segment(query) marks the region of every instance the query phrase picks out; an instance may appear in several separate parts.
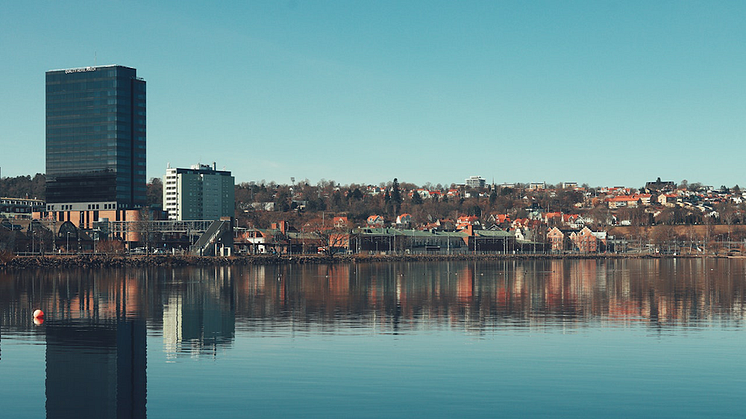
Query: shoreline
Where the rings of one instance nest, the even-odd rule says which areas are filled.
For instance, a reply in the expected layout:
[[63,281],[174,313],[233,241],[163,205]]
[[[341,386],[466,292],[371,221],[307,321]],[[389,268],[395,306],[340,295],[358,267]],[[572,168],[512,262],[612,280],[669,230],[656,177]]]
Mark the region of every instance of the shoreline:
[[16,270],[32,268],[49,269],[80,268],[141,267],[190,267],[267,265],[306,264],[329,264],[352,263],[466,261],[533,260],[587,260],[632,259],[719,258],[744,259],[739,256],[709,255],[614,254],[480,254],[436,255],[339,255],[332,257],[321,255],[262,255],[219,257],[182,256],[164,255],[140,255],[132,256],[110,255],[81,255],[17,256],[5,262],[0,261],[0,270]]

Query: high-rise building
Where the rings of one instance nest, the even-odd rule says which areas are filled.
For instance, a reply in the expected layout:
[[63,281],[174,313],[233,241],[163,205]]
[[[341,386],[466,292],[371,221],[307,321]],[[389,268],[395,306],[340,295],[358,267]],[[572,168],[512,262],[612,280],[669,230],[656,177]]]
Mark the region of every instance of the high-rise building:
[[217,220],[223,217],[234,217],[235,200],[234,179],[230,171],[217,171],[213,162],[213,166],[199,164],[193,165],[189,169],[168,167],[163,180],[163,209],[168,213],[169,220]]
[[47,71],[46,76],[46,141],[47,211],[54,213],[67,211],[81,211],[123,210],[139,208],[146,204],[146,88],[144,80],[137,77],[136,69],[117,65],[101,66]]

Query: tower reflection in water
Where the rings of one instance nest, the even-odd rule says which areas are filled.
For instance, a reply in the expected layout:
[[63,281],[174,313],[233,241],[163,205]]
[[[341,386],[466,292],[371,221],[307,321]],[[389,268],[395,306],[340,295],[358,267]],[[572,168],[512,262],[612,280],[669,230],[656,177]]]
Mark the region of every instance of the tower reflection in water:
[[147,385],[146,368],[146,327],[144,319],[94,322],[80,321],[68,323],[46,325],[46,409],[48,418],[145,418]]
[[147,388],[146,361],[146,341],[145,320],[128,320],[95,323],[83,321],[65,324],[47,324],[47,370],[46,389],[48,418],[144,418],[146,414],[145,407]]
[[62,270],[51,272],[37,272],[28,278],[18,277],[19,283],[32,288],[25,291],[32,296],[34,292],[48,316],[42,327],[46,336],[46,410],[48,418],[146,418],[147,367],[147,340],[146,317],[141,313],[147,296],[148,272],[129,275],[123,271],[115,270],[108,271]]
[[147,384],[147,327],[162,329],[166,353],[169,358],[181,355],[198,356],[207,353],[214,355],[219,348],[232,345],[235,331],[234,291],[230,274],[223,270],[216,271],[187,269],[176,274],[170,270],[141,270],[126,273],[114,272],[65,273],[52,277],[34,278],[36,289],[45,289],[42,297],[52,320],[44,323],[46,338],[46,409],[48,418],[146,418]]

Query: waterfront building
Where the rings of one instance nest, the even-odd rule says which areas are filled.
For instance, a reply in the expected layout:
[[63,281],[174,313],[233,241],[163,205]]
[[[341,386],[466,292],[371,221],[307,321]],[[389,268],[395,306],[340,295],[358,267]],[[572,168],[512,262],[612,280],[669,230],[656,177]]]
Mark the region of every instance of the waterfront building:
[[55,70],[46,72],[46,208],[38,216],[57,221],[69,221],[82,228],[91,228],[92,224],[102,218],[114,220],[133,219],[135,211],[146,204],[146,98],[145,81],[137,77],[136,69],[117,65]]
[[174,168],[168,167],[163,178],[163,204],[170,220],[217,220],[223,217],[234,217],[235,197],[234,186],[235,180],[230,171],[217,171],[214,162],[212,166],[199,164],[193,165],[189,168]]
[[557,252],[562,252],[568,247],[568,243],[565,242],[569,240],[569,235],[573,231],[561,230],[557,227],[553,227],[547,232],[546,237],[550,245],[552,251]]
[[33,212],[43,211],[45,207],[44,200],[25,198],[0,197],[0,218],[17,218],[15,219],[31,218]]

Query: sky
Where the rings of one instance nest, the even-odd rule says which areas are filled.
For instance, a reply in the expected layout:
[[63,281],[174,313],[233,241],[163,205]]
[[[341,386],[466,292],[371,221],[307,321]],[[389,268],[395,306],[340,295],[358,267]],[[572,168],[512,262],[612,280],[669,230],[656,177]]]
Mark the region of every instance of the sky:
[[493,182],[576,182],[593,186],[641,186],[657,178],[716,186],[746,185],[746,47],[746,1],[387,1],[78,1],[1,1],[0,5],[0,166],[3,178],[45,172],[45,74],[46,70],[115,64],[134,67],[147,83],[147,178],[162,177],[167,166],[188,167],[199,162],[232,171],[237,182],[334,181],[341,184],[378,184],[396,179],[420,185],[461,183],[474,174]]

